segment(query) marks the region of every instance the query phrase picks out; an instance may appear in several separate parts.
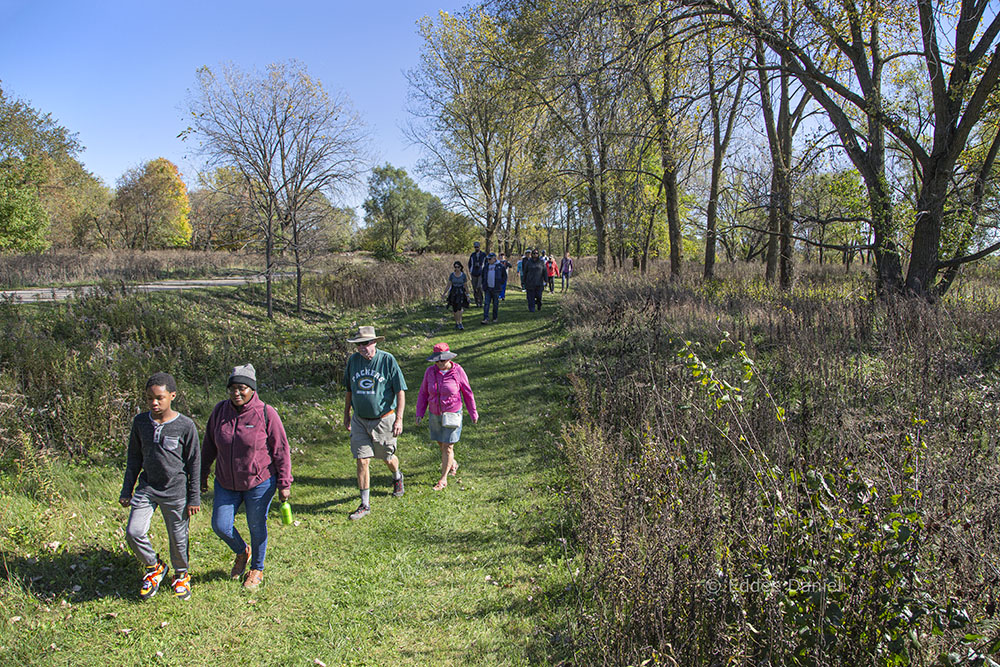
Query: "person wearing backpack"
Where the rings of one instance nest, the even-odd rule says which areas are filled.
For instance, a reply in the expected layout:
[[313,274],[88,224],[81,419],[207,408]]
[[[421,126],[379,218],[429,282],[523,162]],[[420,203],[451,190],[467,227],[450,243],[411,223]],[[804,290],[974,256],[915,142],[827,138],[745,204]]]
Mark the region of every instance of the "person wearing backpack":
[[[267,543],[267,516],[272,499],[276,492],[282,502],[289,500],[292,480],[289,443],[281,420],[274,408],[264,403],[257,394],[256,372],[251,363],[233,368],[228,379],[227,386],[230,398],[216,404],[207,423],[201,462],[201,490],[206,492],[213,462],[215,467],[212,525],[214,531],[236,555],[230,577],[236,579],[242,578],[248,564],[250,568],[243,580],[244,589],[255,591],[262,582]],[[235,526],[235,515],[241,504],[245,505],[250,544],[246,543]]]

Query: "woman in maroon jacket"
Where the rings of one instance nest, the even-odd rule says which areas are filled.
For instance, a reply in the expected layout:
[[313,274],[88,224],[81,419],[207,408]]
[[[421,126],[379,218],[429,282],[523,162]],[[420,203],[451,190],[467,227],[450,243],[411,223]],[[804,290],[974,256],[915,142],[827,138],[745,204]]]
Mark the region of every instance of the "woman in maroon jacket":
[[[251,364],[235,367],[228,380],[229,399],[217,404],[209,418],[203,443],[201,472],[202,490],[206,490],[212,463],[216,462],[212,519],[213,530],[236,554],[230,577],[237,579],[242,576],[249,561],[251,569],[243,581],[244,588],[255,590],[262,581],[267,542],[266,520],[271,501],[276,490],[280,501],[288,500],[292,481],[288,440],[281,421],[273,407],[265,405],[257,395],[255,370]],[[251,544],[247,544],[234,526],[236,510],[245,503]]]

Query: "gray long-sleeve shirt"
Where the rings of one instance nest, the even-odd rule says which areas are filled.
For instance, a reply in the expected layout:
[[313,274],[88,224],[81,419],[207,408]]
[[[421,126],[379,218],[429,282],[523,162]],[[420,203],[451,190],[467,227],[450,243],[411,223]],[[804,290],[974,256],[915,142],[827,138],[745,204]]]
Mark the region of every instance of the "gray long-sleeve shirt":
[[186,497],[188,506],[200,506],[200,449],[197,427],[190,418],[182,414],[167,422],[160,424],[152,419],[148,411],[134,417],[129,440],[126,467],[121,497],[132,497],[137,479],[140,487],[147,487],[161,499]]

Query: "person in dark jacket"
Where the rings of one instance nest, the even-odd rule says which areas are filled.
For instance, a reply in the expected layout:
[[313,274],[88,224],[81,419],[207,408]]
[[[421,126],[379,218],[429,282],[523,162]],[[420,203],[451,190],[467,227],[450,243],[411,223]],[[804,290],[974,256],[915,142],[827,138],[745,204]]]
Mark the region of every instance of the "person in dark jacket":
[[[236,555],[230,576],[235,579],[242,577],[249,561],[251,568],[244,579],[243,587],[254,591],[262,583],[267,544],[267,516],[271,501],[276,491],[280,501],[288,500],[292,481],[289,444],[282,422],[274,408],[264,403],[258,396],[255,370],[251,363],[233,368],[227,383],[230,398],[217,404],[208,420],[202,453],[201,470],[201,485],[204,492],[214,462],[215,472],[212,528]],[[236,510],[245,503],[250,545],[246,543],[234,525]]]
[[474,300],[477,306],[482,306],[483,300],[483,294],[481,284],[481,280],[482,272],[486,262],[487,254],[480,249],[480,244],[478,241],[474,243],[474,252],[470,255],[468,265],[469,273],[472,279],[473,294]]
[[530,257],[524,260],[522,266],[523,274],[522,278],[527,295],[528,307],[529,312],[534,312],[536,308],[541,311],[542,303],[542,292],[547,279],[546,274],[546,268],[537,249],[533,249]]
[[155,595],[168,569],[151,545],[148,534],[153,513],[158,506],[164,521],[169,543],[171,564],[176,572],[171,586],[176,597],[187,600],[191,595],[188,561],[189,518],[200,510],[200,495],[197,481],[200,467],[200,452],[197,428],[190,418],[172,409],[171,405],[176,396],[176,382],[171,375],[161,372],[152,375],[146,383],[145,393],[149,411],[137,415],[133,420],[129,439],[125,474],[119,500],[122,507],[131,507],[126,532],[126,538],[132,550],[146,567],[139,598],[148,599]]
[[492,306],[492,321],[496,322],[498,314],[498,306],[501,294],[505,291],[507,276],[506,265],[499,262],[495,253],[491,252],[488,256],[487,262],[482,275],[482,285],[484,297],[483,325],[491,322],[489,315],[491,304]]

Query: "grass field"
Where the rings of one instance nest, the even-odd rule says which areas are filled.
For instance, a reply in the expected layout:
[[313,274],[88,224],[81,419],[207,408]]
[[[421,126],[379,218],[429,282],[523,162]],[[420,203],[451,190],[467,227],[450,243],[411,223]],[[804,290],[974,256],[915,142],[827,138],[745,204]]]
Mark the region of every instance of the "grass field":
[[[272,511],[264,586],[252,596],[227,577],[233,556],[210,529],[211,493],[191,525],[192,599],[176,601],[165,588],[147,603],[138,601],[139,566],[124,544],[123,528],[128,512],[117,504],[122,468],[52,462],[52,502],[17,492],[14,473],[1,475],[0,600],[0,665],[222,665],[555,664],[572,659],[571,630],[577,602],[574,580],[578,570],[563,493],[566,480],[557,442],[560,425],[569,413],[561,333],[550,298],[543,313],[527,314],[521,292],[511,292],[496,325],[482,326],[475,310],[468,312],[466,331],[455,332],[443,307],[430,305],[390,312],[340,311],[306,322],[290,318],[277,322],[293,345],[329,347],[330,339],[370,322],[388,339],[381,346],[398,357],[409,385],[407,411],[399,448],[407,489],[402,499],[390,497],[390,478],[384,465],[373,465],[371,515],[357,523],[347,520],[358,501],[353,462],[342,425],[343,395],[336,376],[307,372],[280,386],[260,375],[260,396],[280,413],[293,446],[292,502],[297,525],[283,526]],[[413,426],[417,390],[432,344],[447,340],[470,377],[482,417],[478,426],[467,425],[456,451],[461,466],[453,482],[442,493],[430,490],[439,472],[439,453],[424,427]],[[214,402],[225,398],[223,376],[213,391],[188,386],[184,406],[202,429]],[[152,521],[153,543],[166,553],[165,536],[158,513]],[[246,534],[242,512],[236,524]]]

